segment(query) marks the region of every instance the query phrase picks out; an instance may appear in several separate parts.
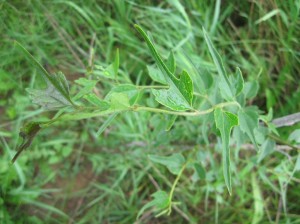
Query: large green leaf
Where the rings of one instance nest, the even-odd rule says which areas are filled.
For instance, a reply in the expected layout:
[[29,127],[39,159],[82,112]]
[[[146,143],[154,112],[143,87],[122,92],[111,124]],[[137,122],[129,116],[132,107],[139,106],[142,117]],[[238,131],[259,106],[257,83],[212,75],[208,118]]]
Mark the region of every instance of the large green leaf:
[[189,75],[186,71],[183,71],[179,79],[171,72],[175,70],[175,64],[172,53],[171,54],[168,61],[168,65],[164,63],[162,59],[155,48],[153,44],[147,35],[142,28],[137,25],[134,26],[142,36],[146,42],[159,68],[162,72],[166,80],[170,87],[169,89],[165,90],[153,90],[153,94],[154,94],[157,101],[165,106],[170,108],[170,109],[178,111],[182,111],[192,109],[193,91],[193,84],[191,79]]
[[239,120],[240,124],[240,128],[243,132],[247,134],[251,141],[254,145],[257,150],[259,149],[255,137],[255,133],[254,131],[257,127],[258,129],[258,113],[254,108],[248,107],[249,108],[240,109],[238,113]]
[[214,110],[214,115],[216,126],[220,131],[222,140],[222,144],[223,150],[222,149],[223,172],[225,180],[226,185],[230,194],[231,194],[232,189],[231,184],[230,161],[230,149],[229,147],[230,135],[232,127],[238,125],[238,117],[230,112],[224,111],[222,109],[218,108]]
[[232,100],[233,96],[234,96],[232,88],[228,77],[224,67],[223,62],[219,54],[215,48],[207,33],[203,27],[203,29],[204,37],[208,47],[210,53],[218,72],[219,76],[219,86],[222,97],[227,100]]
[[176,153],[170,156],[166,157],[167,156],[163,156],[149,155],[149,159],[154,162],[157,163],[161,164],[167,167],[170,172],[176,175],[178,175],[185,162],[185,159],[182,154]]
[[[44,90],[29,90],[34,102],[40,104],[43,108],[48,109],[55,109],[59,107],[72,105],[75,106],[70,97],[69,92],[69,87],[66,79],[63,73],[59,72],[53,75],[50,75],[39,63],[21,44],[15,41],[15,45],[29,58],[31,63],[38,69],[38,73],[43,77],[47,84],[47,88]],[[42,102],[43,99],[46,102]],[[39,98],[40,95],[40,100]]]

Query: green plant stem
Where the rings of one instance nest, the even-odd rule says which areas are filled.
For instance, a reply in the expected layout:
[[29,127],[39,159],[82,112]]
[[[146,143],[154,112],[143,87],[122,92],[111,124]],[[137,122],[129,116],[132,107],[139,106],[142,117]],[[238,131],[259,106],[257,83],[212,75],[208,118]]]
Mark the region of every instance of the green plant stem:
[[231,106],[235,105],[240,107],[240,105],[235,101],[231,102],[228,102],[217,104],[212,107],[211,108],[206,110],[200,111],[184,112],[167,110],[163,109],[146,107],[142,106],[137,106],[132,109],[135,111],[147,111],[152,112],[169,114],[183,116],[198,116],[208,114],[214,111],[214,109],[218,108],[222,108],[227,106]]
[[166,89],[171,88],[169,86],[157,85],[154,85],[150,86],[136,86],[138,90],[139,89],[143,90],[146,89]]
[[170,202],[169,204],[168,213],[166,214],[170,215],[172,208],[172,201],[175,189],[178,182],[182,175],[182,174],[186,167],[187,163],[185,163],[182,167],[175,180],[172,186],[171,190],[169,194],[169,198]]
[[231,102],[220,103],[215,105],[209,109],[201,111],[197,111],[197,110],[189,112],[173,111],[164,109],[147,107],[141,106],[136,106],[138,105],[128,108],[120,109],[114,110],[116,109],[101,110],[103,111],[99,110],[88,112],[87,112],[81,109],[83,108],[77,110],[73,112],[64,114],[43,124],[41,124],[41,128],[45,128],[49,126],[53,123],[57,121],[69,121],[86,119],[95,117],[106,116],[117,112],[136,111],[145,111],[159,113],[169,114],[181,116],[199,116],[211,113],[212,112],[217,108],[222,108],[228,106],[232,106],[234,105],[240,107],[240,105],[235,101]]
[[288,142],[287,141],[280,138],[274,135],[270,134],[268,134],[268,138],[269,137],[274,140],[278,143],[289,146],[290,147],[295,150],[300,150],[300,148],[297,147]]

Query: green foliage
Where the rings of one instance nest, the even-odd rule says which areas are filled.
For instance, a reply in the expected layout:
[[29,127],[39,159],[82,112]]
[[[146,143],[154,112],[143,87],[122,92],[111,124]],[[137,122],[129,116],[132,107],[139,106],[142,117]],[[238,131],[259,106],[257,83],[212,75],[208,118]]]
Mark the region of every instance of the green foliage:
[[161,164],[167,167],[169,171],[173,174],[177,175],[179,174],[181,169],[185,162],[185,158],[180,154],[174,154],[168,157],[152,155],[149,155],[149,159],[154,162],[157,163]]
[[245,108],[239,110],[238,115],[240,124],[240,128],[243,132],[247,134],[247,135],[250,139],[258,151],[259,148],[256,140],[254,131],[258,128],[258,111],[253,108]]
[[164,191],[158,191],[152,194],[153,200],[144,205],[139,212],[137,216],[137,220],[145,211],[145,210],[151,207],[155,207],[157,211],[159,211],[163,210],[167,208],[169,204],[170,203],[168,194]]
[[146,42],[158,66],[163,74],[165,79],[169,85],[170,88],[167,90],[152,90],[153,94],[154,94],[157,101],[165,106],[169,107],[171,109],[179,111],[185,110],[192,109],[193,91],[193,84],[191,79],[189,75],[186,71],[182,71],[179,79],[174,76],[175,69],[176,67],[173,53],[171,52],[166,66],[161,57],[158,53],[153,44],[143,29],[137,25],[134,26],[142,36]]
[[22,127],[19,134],[23,139],[23,140],[22,144],[18,147],[18,151],[17,153],[12,160],[12,163],[14,163],[16,159],[17,159],[21,152],[30,146],[34,138],[40,130],[41,129],[40,122],[30,122],[23,127]]
[[221,93],[222,97],[226,100],[230,100],[232,99],[234,95],[232,91],[232,86],[229,81],[229,79],[225,70],[221,57],[213,45],[207,33],[203,27],[203,31],[205,39],[206,42],[211,56],[214,62],[218,72],[219,76],[219,80],[218,85],[221,91]]
[[72,105],[75,106],[71,99],[69,93],[69,88],[67,80],[62,72],[58,72],[57,74],[51,75],[47,72],[33,56],[19,43],[15,40],[15,45],[25,54],[30,61],[38,70],[40,75],[43,77],[47,84],[47,89],[43,90],[37,90],[33,91],[33,90],[29,91],[35,103],[39,104],[46,109],[57,109],[57,107]]
[[[106,1],[101,4],[93,1],[62,1],[56,2],[6,1],[0,4],[4,20],[0,22],[1,35],[0,110],[0,223],[135,223],[293,223],[298,221],[299,207],[295,198],[299,198],[298,186],[300,165],[298,133],[299,125],[281,128],[272,123],[272,119],[299,111],[298,67],[299,5],[296,1],[275,1],[268,4],[261,2],[230,2],[223,4],[219,1],[171,1],[155,3],[148,1]],[[27,150],[11,165],[10,160],[28,146]],[[16,42],[16,48],[12,48],[12,39],[22,43],[23,47]],[[140,33],[150,49],[139,39]],[[134,30],[133,23],[138,23],[138,33]],[[142,30],[150,30],[153,36],[147,34]],[[17,136],[21,130],[22,143]],[[30,104],[30,97],[36,105]],[[200,28],[204,26],[207,33]]]
[[232,127],[238,125],[238,117],[235,115],[231,113],[226,111],[222,111],[222,109],[218,108],[214,110],[214,117],[216,125],[216,126],[220,131],[222,140],[223,150],[222,156],[223,160],[223,169],[225,181],[226,185],[230,194],[232,192],[231,181],[230,159],[230,145],[229,139],[230,141],[230,135]]

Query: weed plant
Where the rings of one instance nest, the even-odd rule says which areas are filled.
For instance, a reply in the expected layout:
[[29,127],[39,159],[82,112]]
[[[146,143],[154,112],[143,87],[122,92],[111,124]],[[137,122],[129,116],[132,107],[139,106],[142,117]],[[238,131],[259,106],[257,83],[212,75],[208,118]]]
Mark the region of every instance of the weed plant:
[[[299,172],[300,168],[299,145],[299,124],[277,129],[272,122],[274,118],[298,112],[300,108],[299,69],[299,11],[300,5],[298,1],[190,1],[129,1],[1,1],[0,6],[1,10],[0,93],[0,223],[299,223]],[[18,151],[22,152],[12,165],[11,161]]]

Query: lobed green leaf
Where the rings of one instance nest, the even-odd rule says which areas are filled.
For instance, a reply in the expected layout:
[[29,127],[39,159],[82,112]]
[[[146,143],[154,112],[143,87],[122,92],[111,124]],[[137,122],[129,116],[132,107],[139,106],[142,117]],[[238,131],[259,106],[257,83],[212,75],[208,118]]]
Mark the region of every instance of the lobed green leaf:
[[225,182],[229,192],[231,194],[232,190],[231,183],[230,160],[230,146],[229,148],[230,135],[232,127],[238,125],[239,121],[237,116],[229,112],[225,111],[224,112],[221,108],[217,108],[214,112],[214,115],[216,126],[220,131],[222,140],[222,146],[223,150],[222,151],[223,171]]
[[191,79],[187,72],[183,71],[179,79],[175,77],[172,71],[175,71],[175,62],[173,54],[171,53],[168,60],[168,65],[164,63],[161,57],[158,53],[150,39],[141,27],[137,25],[134,26],[142,36],[146,42],[159,68],[162,72],[166,80],[170,87],[168,90],[153,90],[153,94],[154,94],[157,101],[170,109],[178,111],[182,111],[192,109],[193,91],[193,84]]
[[[42,66],[19,42],[15,41],[15,45],[27,56],[32,64],[39,70],[38,74],[39,74],[43,77],[46,82],[48,87],[46,89],[43,95],[43,99],[46,99],[45,106],[41,100],[37,100],[36,98],[38,98],[38,94],[41,94],[43,90],[33,91],[32,97],[34,97],[41,106],[45,107],[46,104],[46,109],[51,109],[50,105],[51,106],[53,102],[53,100],[56,101],[61,104],[66,106],[71,105],[75,106],[75,105],[71,99],[69,93],[69,87],[66,79],[63,73],[59,72],[53,75],[50,75]],[[50,95],[47,99],[46,95]],[[58,104],[55,104],[55,108],[56,108]],[[49,99],[52,98],[52,101]]]

